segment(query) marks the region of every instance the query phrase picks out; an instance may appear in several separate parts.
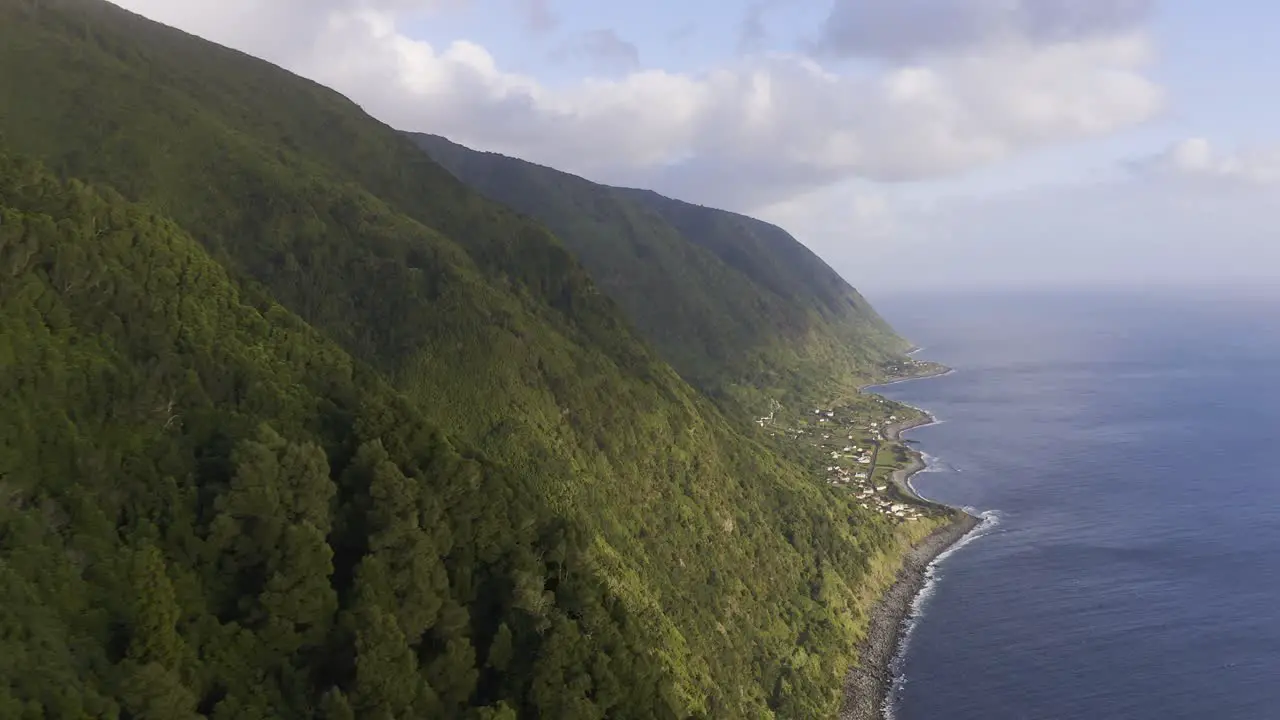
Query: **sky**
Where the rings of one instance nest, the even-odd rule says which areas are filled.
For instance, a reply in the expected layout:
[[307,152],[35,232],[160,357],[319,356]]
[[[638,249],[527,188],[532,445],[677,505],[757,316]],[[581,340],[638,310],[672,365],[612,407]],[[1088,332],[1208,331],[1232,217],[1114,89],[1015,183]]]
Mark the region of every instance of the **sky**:
[[650,188],[679,199],[750,214],[783,226],[868,294],[939,288],[1265,286],[1280,280],[1280,96],[1273,91],[1280,60],[1280,4],[1267,0],[691,0],[651,0],[645,3],[554,0],[116,0],[126,9],[263,58],[340,91],[383,122],[567,170],[600,182]]

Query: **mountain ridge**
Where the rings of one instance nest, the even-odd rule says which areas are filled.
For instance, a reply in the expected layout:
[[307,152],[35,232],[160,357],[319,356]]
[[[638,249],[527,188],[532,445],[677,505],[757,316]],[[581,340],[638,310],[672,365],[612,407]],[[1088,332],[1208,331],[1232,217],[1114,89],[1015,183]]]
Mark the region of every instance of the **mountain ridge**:
[[852,395],[857,387],[883,376],[883,365],[900,358],[908,348],[861,295],[819,257],[777,226],[742,215],[667,198],[653,191],[601,185],[571,173],[498,154],[471,150],[439,136],[411,133],[416,143],[447,169],[485,195],[543,223],[582,261],[598,284],[620,304],[641,332],[687,380],[713,394],[758,388],[779,399],[807,402],[824,390],[829,396]]
[[93,0],[0,0],[0,152],[32,159],[0,163],[1,378],[0,487],[9,501],[0,508],[0,658],[16,658],[0,676],[0,709],[41,717],[558,717],[810,716],[831,711],[865,619],[866,599],[911,533],[825,485],[807,458],[712,404],[634,333],[629,318],[552,232],[469,190],[404,137],[337,94],[270,65]]

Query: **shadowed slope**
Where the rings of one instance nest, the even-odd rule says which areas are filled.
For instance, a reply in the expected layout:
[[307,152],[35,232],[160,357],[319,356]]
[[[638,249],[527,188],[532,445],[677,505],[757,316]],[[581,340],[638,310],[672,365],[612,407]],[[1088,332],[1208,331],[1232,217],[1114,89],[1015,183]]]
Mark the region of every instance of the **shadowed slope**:
[[880,376],[883,363],[898,358],[908,347],[853,288],[814,254],[778,227],[733,213],[688,204],[645,191],[602,186],[573,175],[498,154],[474,151],[435,135],[410,134],[425,151],[473,188],[545,224],[578,256],[598,284],[626,311],[628,317],[685,378],[714,394],[756,389],[787,397],[846,391]]

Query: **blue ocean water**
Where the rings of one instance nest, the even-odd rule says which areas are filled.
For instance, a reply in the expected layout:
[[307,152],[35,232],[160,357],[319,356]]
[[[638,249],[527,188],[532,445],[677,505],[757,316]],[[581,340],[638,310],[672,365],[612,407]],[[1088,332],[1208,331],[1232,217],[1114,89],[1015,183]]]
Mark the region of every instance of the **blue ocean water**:
[[922,494],[955,505],[994,511],[999,524],[941,562],[906,644],[893,713],[898,720],[1031,718],[1236,719],[1280,718],[1280,301],[1202,295],[927,295],[879,299],[877,306],[902,333],[925,348],[920,356],[955,367],[953,375],[890,386],[884,394],[932,411],[942,422],[907,435],[935,460],[913,483]]

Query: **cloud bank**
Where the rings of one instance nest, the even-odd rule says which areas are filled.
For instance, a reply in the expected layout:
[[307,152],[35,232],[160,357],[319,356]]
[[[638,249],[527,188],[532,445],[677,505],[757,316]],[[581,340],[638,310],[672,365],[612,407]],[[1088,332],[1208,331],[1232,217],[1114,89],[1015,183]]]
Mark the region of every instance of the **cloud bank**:
[[1159,154],[1135,161],[1132,166],[1139,174],[1154,179],[1235,185],[1280,185],[1280,147],[1254,148],[1232,152],[1221,152],[1205,138],[1195,137],[1177,142]]
[[[1119,0],[1108,2],[976,0],[837,3],[823,29],[826,47],[905,59],[879,67],[831,63],[798,53],[764,53],[729,59],[722,66],[693,71],[636,68],[617,34],[601,34],[585,48],[607,58],[623,74],[552,87],[503,67],[487,49],[464,39],[439,48],[409,36],[408,17],[446,7],[448,0],[280,0],[268,4],[249,0],[120,0],[124,7],[270,60],[343,92],[381,119],[403,129],[438,133],[475,147],[516,155],[611,182],[643,185],[690,200],[744,210],[780,203],[851,178],[890,182],[935,178],[989,164],[1038,147],[1109,133],[1144,122],[1162,110],[1163,92],[1146,74],[1153,52],[1140,24],[1148,3]],[[877,46],[848,29],[864,14],[888,30]],[[515,5],[553,17],[545,1],[511,0]],[[958,18],[943,37],[926,18]]]
[[908,195],[847,184],[824,189],[799,200],[764,209],[765,218],[786,224],[848,277],[873,294],[905,289],[964,288],[983,290],[1013,286],[1035,288],[1101,286],[1136,288],[1160,286],[1262,288],[1275,286],[1276,268],[1280,268],[1280,152],[1275,147],[1222,151],[1207,140],[1193,137],[1174,142],[1158,152],[1120,162],[1121,173],[1105,181],[1048,184],[985,196],[945,197],[922,203]]

